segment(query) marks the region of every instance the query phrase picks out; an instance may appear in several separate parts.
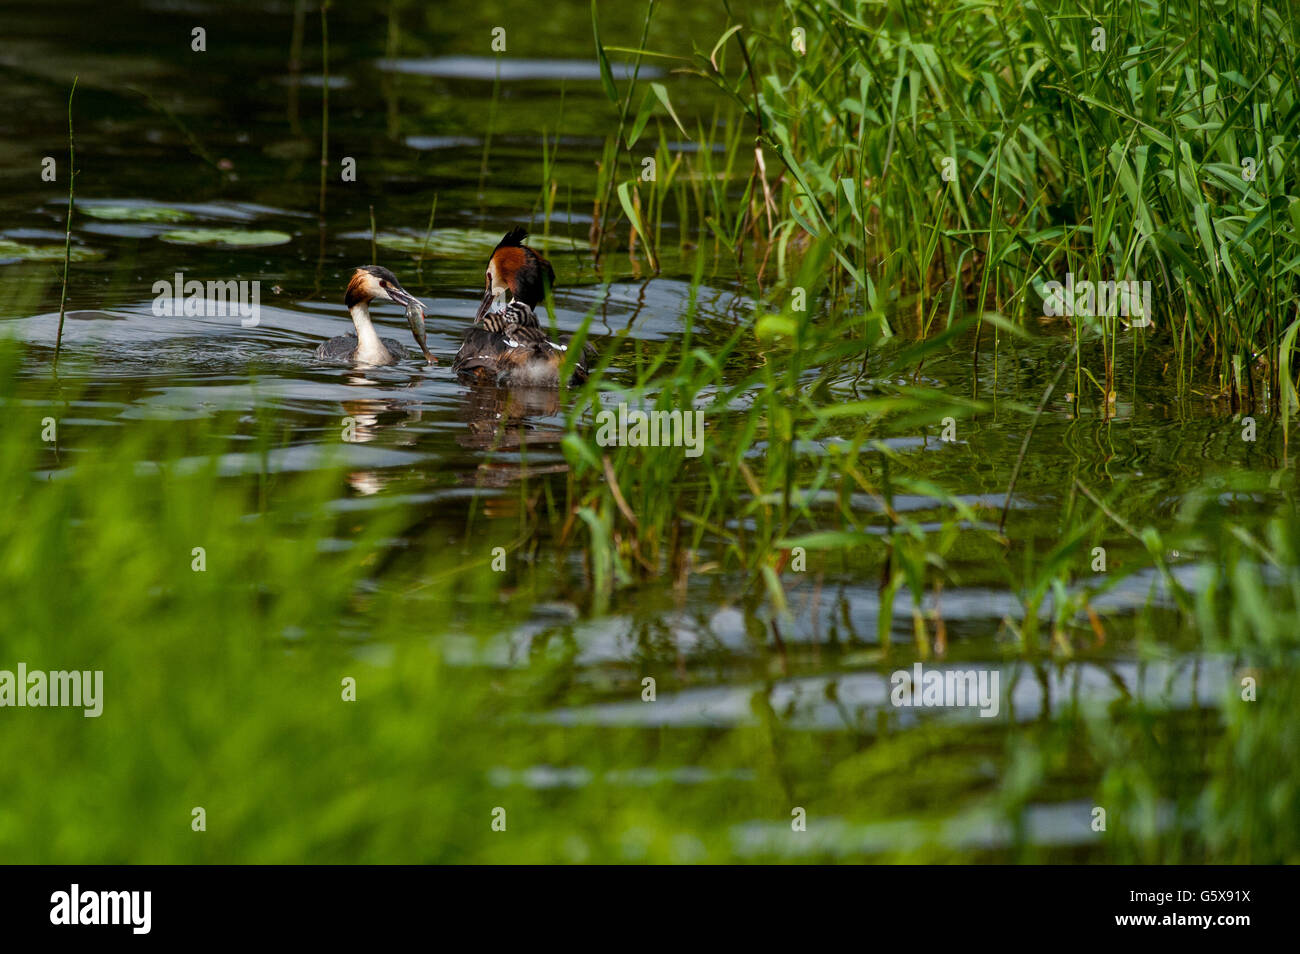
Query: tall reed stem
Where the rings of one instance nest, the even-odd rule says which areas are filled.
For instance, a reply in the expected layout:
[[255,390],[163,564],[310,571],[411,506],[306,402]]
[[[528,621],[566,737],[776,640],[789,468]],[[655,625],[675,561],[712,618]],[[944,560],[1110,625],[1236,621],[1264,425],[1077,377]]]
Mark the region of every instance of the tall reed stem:
[[65,224],[65,249],[59,317],[55,351],[53,359],[53,369],[56,370],[61,351],[61,344],[65,320],[70,259],[71,224],[74,210],[75,180],[75,146],[73,129],[72,108],[73,98],[79,76],[75,76],[69,96],[68,103],[69,155],[69,189],[68,206]]

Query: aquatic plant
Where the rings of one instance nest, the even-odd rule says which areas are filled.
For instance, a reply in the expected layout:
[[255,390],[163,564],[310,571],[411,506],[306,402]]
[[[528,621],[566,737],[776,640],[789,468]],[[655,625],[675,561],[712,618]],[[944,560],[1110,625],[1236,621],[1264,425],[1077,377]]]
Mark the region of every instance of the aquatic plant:
[[[869,310],[909,311],[920,328],[946,327],[972,309],[993,309],[1019,320],[1045,315],[1043,286],[1070,273],[1095,282],[1143,281],[1154,287],[1154,334],[1177,353],[1180,378],[1189,384],[1200,367],[1236,402],[1255,405],[1281,389],[1282,340],[1300,305],[1294,262],[1300,202],[1294,135],[1298,86],[1289,51],[1297,41],[1295,20],[1286,9],[1227,0],[1137,6],[1093,12],[1070,0],[1016,6],[993,1],[940,6],[921,2],[822,4],[790,0],[778,5],[728,11],[733,22],[711,49],[698,48],[691,58],[638,50],[638,55],[664,56],[726,95],[733,104],[726,127],[701,130],[700,151],[671,160],[704,166],[699,173],[725,200],[681,189],[723,245],[740,254],[744,236],[764,262],[775,249],[778,277],[787,277],[786,259],[816,237],[832,243],[830,295]],[[1110,313],[1069,318],[1079,336],[1102,336],[1098,392],[1114,391],[1114,353],[1127,323]],[[756,139],[754,169],[741,187],[730,162],[720,171],[708,167],[716,136],[726,136],[728,158],[741,126]],[[624,117],[636,92],[634,82],[618,93]],[[1091,374],[1079,365],[1075,390]],[[611,189],[616,164],[604,172]]]

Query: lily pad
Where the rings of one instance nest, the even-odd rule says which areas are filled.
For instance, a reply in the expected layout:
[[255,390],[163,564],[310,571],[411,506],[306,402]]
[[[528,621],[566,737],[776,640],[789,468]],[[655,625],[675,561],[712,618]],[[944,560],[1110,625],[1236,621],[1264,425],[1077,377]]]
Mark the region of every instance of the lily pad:
[[[64,245],[51,245],[35,246],[0,238],[0,261],[62,261],[65,253]],[[72,245],[70,252],[70,260],[77,263],[93,261],[102,258],[104,253],[100,250],[82,246]]]
[[[501,240],[504,230],[500,233],[477,229],[443,228],[433,230],[426,241],[425,235],[412,232],[397,232],[379,233],[376,237],[376,244],[381,247],[418,256],[422,254],[432,257],[456,258],[489,254]],[[585,248],[585,245],[567,237],[553,235],[546,241],[539,235],[528,240],[530,245],[549,250],[575,250]],[[350,237],[369,239],[369,234],[358,234]]]
[[109,221],[151,223],[178,223],[192,221],[195,217],[190,213],[179,209],[157,206],[97,205],[81,205],[77,210],[92,218]]
[[164,241],[176,244],[236,247],[261,247],[285,244],[292,241],[292,236],[283,232],[272,230],[204,229],[196,228],[169,231],[158,236]]

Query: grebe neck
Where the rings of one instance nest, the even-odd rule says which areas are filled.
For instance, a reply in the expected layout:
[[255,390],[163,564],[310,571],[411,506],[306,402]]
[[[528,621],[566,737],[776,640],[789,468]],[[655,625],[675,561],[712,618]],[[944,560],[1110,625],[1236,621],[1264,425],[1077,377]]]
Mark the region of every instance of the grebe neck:
[[371,321],[368,302],[362,300],[348,309],[357,334],[358,342],[356,360],[370,364],[385,363],[391,359],[390,353],[380,340]]

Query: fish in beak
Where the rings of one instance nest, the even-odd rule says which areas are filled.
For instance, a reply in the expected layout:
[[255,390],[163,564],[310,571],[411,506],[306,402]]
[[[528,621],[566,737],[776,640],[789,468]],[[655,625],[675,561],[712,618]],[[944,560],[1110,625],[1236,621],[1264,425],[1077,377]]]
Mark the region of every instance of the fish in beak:
[[409,301],[406,307],[405,315],[416,342],[420,347],[426,359],[427,363],[432,364],[436,363],[436,359],[429,350],[427,346],[425,326],[425,311],[421,302],[408,295]]
[[405,307],[405,316],[414,338],[429,364],[436,363],[436,359],[428,349],[425,325],[425,309],[423,303],[395,282],[384,281],[382,288],[390,300]]

